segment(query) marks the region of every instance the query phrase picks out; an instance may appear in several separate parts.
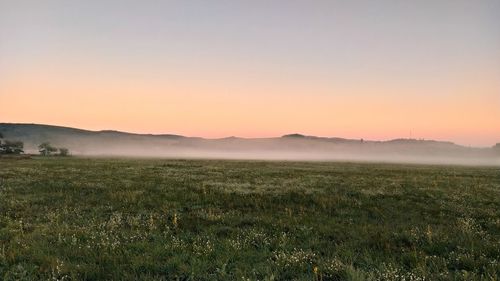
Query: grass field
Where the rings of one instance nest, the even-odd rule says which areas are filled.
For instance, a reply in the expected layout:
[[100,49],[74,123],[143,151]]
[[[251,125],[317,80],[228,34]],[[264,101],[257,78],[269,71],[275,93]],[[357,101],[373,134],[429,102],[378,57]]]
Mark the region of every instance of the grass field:
[[29,160],[0,159],[0,280],[500,280],[500,168],[486,168],[378,164],[171,160],[40,158]]

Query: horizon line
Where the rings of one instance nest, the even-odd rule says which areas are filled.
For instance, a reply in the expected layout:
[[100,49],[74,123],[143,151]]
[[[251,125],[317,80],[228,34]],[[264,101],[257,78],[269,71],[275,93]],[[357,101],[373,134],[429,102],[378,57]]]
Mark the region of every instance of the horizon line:
[[440,140],[421,138],[406,138],[402,137],[382,140],[359,138],[347,138],[336,136],[325,136],[309,135],[296,132],[282,135],[281,136],[263,137],[241,137],[232,135],[218,138],[210,138],[198,136],[191,136],[173,133],[141,133],[111,129],[94,130],[77,127],[73,127],[66,125],[60,125],[36,123],[1,122],[0,125],[32,125],[54,127],[77,130],[97,133],[104,132],[110,132],[134,135],[151,136],[171,136],[189,138],[195,138],[209,140],[218,140],[231,138],[244,139],[267,139],[289,137],[291,138],[296,137],[328,139],[340,139],[350,141],[357,141],[355,140],[370,142],[387,142],[399,140],[412,141],[430,141],[448,143],[464,147],[485,148],[490,148],[495,146],[495,143],[491,146],[475,146],[458,144],[452,141],[446,140]]

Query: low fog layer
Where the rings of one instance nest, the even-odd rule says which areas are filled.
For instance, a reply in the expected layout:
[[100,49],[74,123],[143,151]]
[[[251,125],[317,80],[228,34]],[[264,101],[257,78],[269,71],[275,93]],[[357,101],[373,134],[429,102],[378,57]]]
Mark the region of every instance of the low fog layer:
[[234,138],[214,139],[192,138],[173,135],[148,135],[132,134],[113,131],[102,131],[96,132],[55,126],[24,124],[0,124],[0,131],[6,139],[19,140],[25,142],[25,153],[37,153],[37,146],[43,142],[49,142],[54,146],[68,148],[73,155],[90,156],[119,156],[185,158],[195,158],[285,160],[340,161],[361,161],[411,163],[439,164],[488,165],[500,166],[500,146],[489,148],[473,148],[461,146],[448,142],[441,142],[425,140],[414,140],[402,139],[382,142],[329,138],[311,137],[299,135],[289,135],[285,137],[253,139]]

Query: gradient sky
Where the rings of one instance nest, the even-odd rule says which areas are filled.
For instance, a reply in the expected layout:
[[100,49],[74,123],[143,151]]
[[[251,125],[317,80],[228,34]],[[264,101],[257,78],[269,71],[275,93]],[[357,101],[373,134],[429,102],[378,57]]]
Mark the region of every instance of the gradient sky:
[[465,145],[488,146],[500,141],[500,0],[337,1],[253,0],[200,1],[52,0],[0,0],[0,122],[43,123],[93,129],[111,129],[148,133],[174,133],[192,136],[221,137],[235,135],[245,137],[265,137],[297,132],[305,134],[381,140],[409,136],[428,139],[449,140]]

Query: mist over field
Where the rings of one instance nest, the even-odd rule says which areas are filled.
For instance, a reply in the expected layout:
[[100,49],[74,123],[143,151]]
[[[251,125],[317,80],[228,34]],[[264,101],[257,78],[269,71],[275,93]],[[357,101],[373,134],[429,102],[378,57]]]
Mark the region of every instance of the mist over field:
[[302,281],[500,281],[500,0],[345,1],[337,0],[295,1],[218,0],[210,1],[54,0],[0,1],[0,281],[35,280],[67,280]]
[[27,124],[5,124],[0,124],[0,130],[6,138],[24,141],[26,153],[37,153],[37,146],[43,142],[48,142],[57,147],[67,147],[73,155],[84,156],[160,157],[165,158],[204,158],[227,159],[282,160],[339,161],[361,161],[407,163],[440,164],[485,165],[500,165],[500,150],[498,146],[490,148],[481,148],[465,147],[449,142],[444,142],[429,140],[399,139],[387,141],[373,141],[336,138],[328,138],[293,134],[272,138],[241,138],[233,137],[217,139],[209,139],[171,135],[158,135],[134,134],[115,131],[90,131],[78,129],[45,125]]

